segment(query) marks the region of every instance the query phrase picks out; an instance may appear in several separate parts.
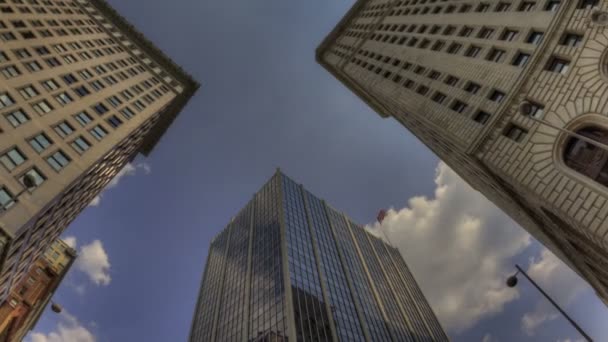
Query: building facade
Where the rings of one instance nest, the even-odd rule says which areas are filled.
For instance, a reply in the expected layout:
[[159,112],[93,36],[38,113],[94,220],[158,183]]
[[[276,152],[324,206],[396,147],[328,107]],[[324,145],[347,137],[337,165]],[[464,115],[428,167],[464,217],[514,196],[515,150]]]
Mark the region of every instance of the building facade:
[[34,327],[60,283],[71,267],[76,257],[76,251],[60,240],[56,240],[40,258],[36,260],[25,277],[0,307],[0,342],[22,341],[27,333]]
[[[136,30],[103,0],[58,1],[54,0],[8,0],[0,2],[0,207],[0,301],[4,299],[46,249],[121,169],[139,153],[148,154],[199,86],[196,82]],[[33,187],[25,189],[25,175],[35,183]]]
[[275,175],[211,242],[190,335],[190,342],[220,341],[448,341],[446,335],[397,249],[370,234],[346,216],[332,208],[277,170]]
[[383,117],[392,117],[408,129],[473,187],[497,205],[589,282],[599,296],[608,304],[608,145],[608,120],[605,113],[608,96],[608,0],[485,0],[481,1],[389,0],[359,0],[316,50],[318,62]]

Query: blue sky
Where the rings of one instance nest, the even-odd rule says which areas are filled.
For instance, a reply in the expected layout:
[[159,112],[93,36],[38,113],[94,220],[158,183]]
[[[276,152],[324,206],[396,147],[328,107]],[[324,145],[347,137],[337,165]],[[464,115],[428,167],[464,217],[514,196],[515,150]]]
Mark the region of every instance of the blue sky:
[[[113,6],[203,85],[149,158],[138,158],[102,196],[98,203],[86,209],[64,234],[78,247],[82,255],[54,297],[67,311],[58,316],[47,310],[28,341],[37,342],[142,341],[185,341],[188,335],[196,297],[210,238],[223,228],[278,167],[320,197],[372,229],[384,229],[393,244],[398,245],[453,341],[576,341],[577,333],[547,307],[533,288],[522,279],[517,290],[505,289],[502,283],[516,262],[529,269],[598,342],[608,336],[604,323],[608,312],[589,288],[482,197],[470,189],[396,121],[379,117],[314,62],[314,49],[352,4],[353,0],[247,1],[146,0],[143,16],[141,0],[109,0]],[[381,228],[372,224],[379,208],[394,208]]]

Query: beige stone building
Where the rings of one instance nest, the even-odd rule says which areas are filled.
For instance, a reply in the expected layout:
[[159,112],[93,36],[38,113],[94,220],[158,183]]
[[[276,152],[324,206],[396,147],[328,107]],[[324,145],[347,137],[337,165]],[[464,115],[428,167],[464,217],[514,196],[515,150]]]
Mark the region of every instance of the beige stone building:
[[359,0],[317,49],[317,61],[383,117],[392,117],[403,125],[475,188],[506,212],[589,282],[604,301],[608,304],[608,117],[608,1],[590,0],[475,0]]
[[[9,292],[47,248],[118,172],[122,167],[139,153],[149,154],[165,131],[197,89],[198,84],[102,0],[59,1],[55,0],[0,0],[0,209],[0,301],[4,300]],[[30,174],[36,185],[26,190],[24,176]]]

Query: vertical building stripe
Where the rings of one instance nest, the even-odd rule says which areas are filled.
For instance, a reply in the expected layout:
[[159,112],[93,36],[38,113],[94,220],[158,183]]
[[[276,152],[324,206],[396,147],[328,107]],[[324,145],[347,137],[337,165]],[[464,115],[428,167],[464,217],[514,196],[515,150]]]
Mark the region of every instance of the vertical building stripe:
[[289,270],[289,263],[287,246],[285,216],[286,215],[283,203],[284,199],[284,189],[282,180],[283,176],[278,170],[275,176],[278,178],[279,190],[278,192],[279,196],[278,201],[279,205],[280,237],[281,259],[282,263],[284,286],[286,317],[287,321],[287,332],[289,341],[296,341],[296,328],[293,303],[293,295],[291,287],[291,282]]
[[251,206],[249,229],[250,234],[249,235],[247,263],[246,286],[245,298],[244,307],[245,305],[244,322],[242,340],[242,342],[248,342],[249,340],[248,334],[251,311],[251,304],[250,300],[252,283],[251,285],[252,271],[252,255],[254,236],[254,223],[256,206],[255,198],[255,194],[254,197],[250,202]]
[[230,249],[230,242],[231,234],[233,223],[231,222],[226,229],[228,236],[227,235],[226,247],[225,247],[222,260],[220,260],[221,268],[221,278],[219,286],[219,290],[217,296],[217,301],[218,303],[215,309],[214,314],[213,324],[212,331],[212,336],[211,340],[214,341],[216,340],[217,330],[218,324],[218,320],[222,306],[222,301],[225,288],[224,283],[225,280],[227,267],[226,266],[227,257]]
[[332,233],[332,235],[336,244],[339,257],[341,264],[345,274],[349,289],[350,293],[353,294],[353,299],[358,317],[367,342],[372,342],[367,324],[358,298],[354,294],[357,293],[354,288],[353,281],[350,275],[350,272],[346,262],[345,263],[345,258],[338,242],[338,238],[336,233],[335,228],[329,213],[330,209],[324,201],[322,200],[325,211]]
[[320,254],[315,235],[313,229],[312,224],[312,220],[309,203],[304,189],[300,184],[299,189],[302,197],[307,219],[309,233],[310,233],[313,249],[316,266],[319,277],[319,279],[325,305],[325,307],[329,321],[332,338],[333,341],[338,341],[334,318],[331,308],[330,303],[329,295],[327,290],[326,281],[324,274],[320,265]]

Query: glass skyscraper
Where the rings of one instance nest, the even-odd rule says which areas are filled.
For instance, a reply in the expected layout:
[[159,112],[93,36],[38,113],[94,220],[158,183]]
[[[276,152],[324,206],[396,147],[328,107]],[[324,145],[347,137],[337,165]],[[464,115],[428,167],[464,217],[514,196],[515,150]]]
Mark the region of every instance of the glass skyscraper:
[[225,341],[349,341],[449,341],[446,335],[397,249],[370,234],[343,214],[333,209],[289,178],[278,171],[273,177],[212,241],[192,324],[190,342]]

